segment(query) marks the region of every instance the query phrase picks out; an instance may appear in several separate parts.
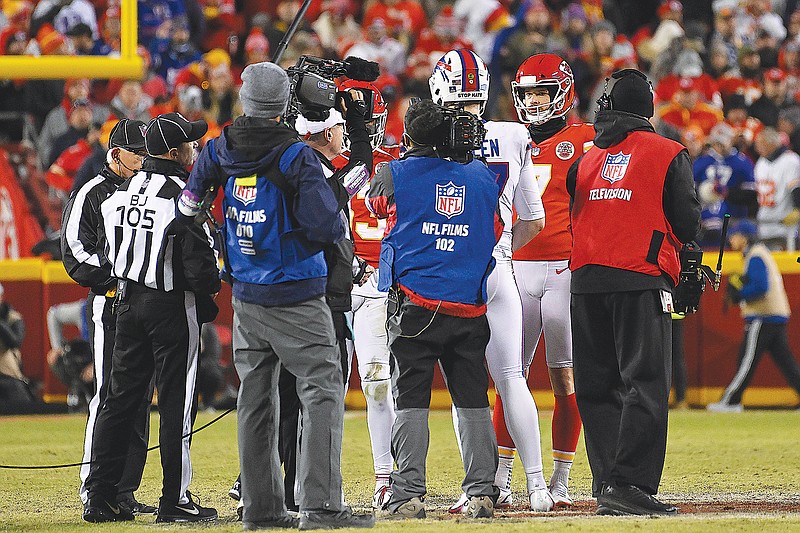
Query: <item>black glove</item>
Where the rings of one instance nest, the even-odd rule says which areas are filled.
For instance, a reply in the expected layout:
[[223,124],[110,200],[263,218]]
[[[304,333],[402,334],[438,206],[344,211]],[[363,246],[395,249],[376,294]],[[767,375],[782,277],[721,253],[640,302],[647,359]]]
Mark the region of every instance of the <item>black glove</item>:
[[366,102],[362,100],[354,100],[349,91],[339,91],[337,94],[337,108],[342,111],[348,127],[348,131],[354,127],[362,126],[366,120],[367,109]]

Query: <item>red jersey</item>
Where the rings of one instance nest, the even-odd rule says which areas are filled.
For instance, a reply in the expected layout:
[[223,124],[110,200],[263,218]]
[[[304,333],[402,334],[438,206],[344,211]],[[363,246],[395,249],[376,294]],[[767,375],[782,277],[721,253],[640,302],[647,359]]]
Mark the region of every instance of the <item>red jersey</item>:
[[[366,194],[369,189],[369,182],[350,200],[350,210],[351,230],[354,242],[355,253],[373,267],[378,268],[382,238],[387,231],[386,224],[386,219],[380,219],[370,212],[365,204]],[[393,146],[382,146],[372,151],[373,159],[373,170],[370,180],[380,165],[400,158],[400,145]],[[333,164],[337,169],[345,166],[349,159],[349,152],[334,159]]]
[[543,261],[566,260],[570,258],[572,243],[572,238],[569,227],[570,221],[570,214],[569,210],[570,198],[566,188],[566,175],[571,165],[593,146],[595,131],[592,124],[576,124],[568,126],[539,144],[533,143],[532,148],[533,165],[545,210],[545,228],[526,245],[513,253],[513,260]]
[[676,102],[671,102],[657,109],[657,115],[662,121],[675,127],[679,130],[683,130],[691,125],[696,125],[701,128],[704,134],[708,135],[713,127],[725,119],[721,110],[709,104],[702,102],[698,102],[693,109],[689,110]]

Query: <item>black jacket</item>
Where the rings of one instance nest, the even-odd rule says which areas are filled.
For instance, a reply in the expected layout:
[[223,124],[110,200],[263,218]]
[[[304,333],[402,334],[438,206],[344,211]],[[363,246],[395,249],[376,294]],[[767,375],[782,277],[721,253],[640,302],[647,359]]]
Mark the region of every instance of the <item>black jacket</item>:
[[92,292],[100,296],[117,283],[111,276],[111,267],[104,255],[104,242],[100,237],[99,229],[102,225],[100,206],[125,180],[105,165],[99,173],[72,193],[64,209],[62,219],[61,244],[62,258],[66,271],[74,281],[83,286],[91,288]]
[[[665,215],[670,224],[675,235],[683,244],[695,240],[700,228],[700,216],[701,208],[696,196],[690,158],[686,150],[681,150],[669,165],[665,179],[662,203]],[[572,273],[571,293],[598,293],[656,289],[669,289],[674,288],[671,279],[665,275],[658,277],[651,276],[641,273],[597,265],[586,265]],[[634,131],[647,131],[654,132],[652,125],[644,117],[620,111],[609,110],[598,112],[595,123],[596,134],[594,145],[603,149],[612,147],[626,138],[628,134]],[[579,159],[569,169],[566,182],[568,193],[574,198]],[[620,238],[625,238],[621,232]]]

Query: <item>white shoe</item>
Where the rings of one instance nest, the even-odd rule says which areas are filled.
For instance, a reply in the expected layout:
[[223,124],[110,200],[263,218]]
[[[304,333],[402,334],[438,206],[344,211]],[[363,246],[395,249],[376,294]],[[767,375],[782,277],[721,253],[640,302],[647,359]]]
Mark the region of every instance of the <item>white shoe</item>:
[[552,485],[549,489],[550,493],[553,500],[555,509],[565,509],[573,506],[574,502],[570,497],[568,493],[568,488],[562,484]]
[[462,493],[458,500],[448,509],[448,512],[452,514],[466,513],[468,505],[470,500],[465,493]]
[[471,518],[492,518],[494,514],[494,504],[489,496],[476,496],[469,499],[469,502],[465,513]]
[[389,485],[381,485],[383,486],[377,487],[373,495],[372,504],[373,509],[378,510],[383,509],[386,503],[391,499],[392,491]]
[[717,412],[735,413],[739,413],[743,412],[743,408],[742,404],[731,404],[723,402],[716,402],[708,405],[707,408],[708,411]]
[[536,489],[529,493],[530,509],[535,512],[548,512],[552,510],[554,505],[554,500],[548,489],[544,488]]
[[513,495],[511,491],[500,487],[499,492],[500,490],[499,496],[496,503],[494,507],[497,509],[506,508],[510,508],[513,503]]

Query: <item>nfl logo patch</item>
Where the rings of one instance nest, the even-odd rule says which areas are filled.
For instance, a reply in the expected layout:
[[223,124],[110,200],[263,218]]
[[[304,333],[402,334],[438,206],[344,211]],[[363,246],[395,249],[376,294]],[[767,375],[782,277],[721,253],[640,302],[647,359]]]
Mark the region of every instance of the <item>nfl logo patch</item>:
[[464,210],[464,199],[466,186],[457,186],[451,181],[445,185],[436,185],[435,211],[449,219],[455,216],[462,214]]
[[620,152],[616,154],[608,154],[601,172],[601,177],[611,183],[621,180],[624,176],[628,167],[631,155]]
[[241,202],[246,206],[252,203],[256,200],[257,192],[257,188],[254,186],[245,186],[237,184],[234,184],[233,189],[233,197]]
[[534,156],[538,156],[540,153],[540,149],[538,146],[532,148],[532,155]]

